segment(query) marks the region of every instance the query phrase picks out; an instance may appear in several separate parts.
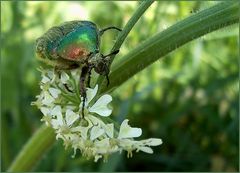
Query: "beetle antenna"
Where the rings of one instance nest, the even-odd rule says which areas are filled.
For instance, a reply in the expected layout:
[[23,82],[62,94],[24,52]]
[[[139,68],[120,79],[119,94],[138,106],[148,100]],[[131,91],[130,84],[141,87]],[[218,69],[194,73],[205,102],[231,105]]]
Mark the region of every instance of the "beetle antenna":
[[105,58],[109,56],[118,54],[119,52],[119,50],[116,50],[107,55],[104,55],[103,58]]
[[120,31],[122,31],[122,29],[112,26],[105,28],[101,30],[100,31],[100,36],[104,34],[104,32],[108,30],[113,29]]

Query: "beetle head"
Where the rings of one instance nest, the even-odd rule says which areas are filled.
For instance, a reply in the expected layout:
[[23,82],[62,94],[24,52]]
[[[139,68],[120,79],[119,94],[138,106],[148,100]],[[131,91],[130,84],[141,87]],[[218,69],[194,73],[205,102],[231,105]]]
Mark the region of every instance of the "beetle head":
[[46,47],[45,49],[46,45],[45,47],[46,43],[45,40],[42,38],[40,38],[36,40],[36,51],[37,55],[41,58],[44,58],[45,51]]

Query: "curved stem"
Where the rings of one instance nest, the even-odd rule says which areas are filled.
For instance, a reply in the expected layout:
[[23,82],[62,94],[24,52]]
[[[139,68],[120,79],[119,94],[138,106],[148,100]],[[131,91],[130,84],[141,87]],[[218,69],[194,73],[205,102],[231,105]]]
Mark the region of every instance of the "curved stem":
[[8,170],[8,172],[22,172],[31,171],[36,164],[54,143],[56,140],[54,130],[50,127],[45,126],[47,125],[42,125],[35,133],[25,145],[21,151],[17,156],[13,162]]
[[[140,18],[144,13],[151,5],[154,1],[152,0],[146,0],[142,2],[138,8],[134,13],[127,23],[123,29],[119,34],[113,47],[111,50],[111,52],[113,52],[120,49],[121,46],[129,33]],[[103,76],[99,76],[97,82],[101,87],[104,78]],[[110,56],[109,69],[110,69],[111,64],[114,59],[115,55],[111,55],[113,56]]]

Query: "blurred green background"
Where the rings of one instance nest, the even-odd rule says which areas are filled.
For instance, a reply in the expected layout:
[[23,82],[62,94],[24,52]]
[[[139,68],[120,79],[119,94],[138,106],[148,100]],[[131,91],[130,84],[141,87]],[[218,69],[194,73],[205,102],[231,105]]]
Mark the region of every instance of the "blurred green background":
[[[163,145],[154,148],[154,154],[138,153],[134,154],[133,158],[126,158],[126,153],[116,154],[110,157],[107,163],[100,162],[94,163],[81,157],[71,158],[73,150],[64,150],[61,140],[57,141],[35,168],[35,171],[238,171],[239,167],[239,116],[238,100],[239,96],[238,63],[238,24],[221,30],[198,39],[178,49],[133,77],[112,93],[114,99],[112,105],[114,109],[113,118],[120,122],[126,118],[130,119],[130,125],[140,127],[144,130],[141,139],[152,137],[162,138]],[[114,25],[119,27],[123,27],[136,9],[139,2],[53,2],[25,2],[1,2],[1,148],[1,161],[2,171],[5,171],[26,142],[42,123],[40,121],[42,115],[38,109],[30,104],[40,92],[39,86],[40,74],[37,70],[40,64],[36,59],[34,51],[35,40],[51,27],[69,20],[92,20],[101,28]],[[178,21],[200,10],[215,4],[214,2],[197,2],[155,2],[142,17],[130,33],[123,45],[120,54],[116,57],[116,61],[133,49],[140,43],[156,33],[160,32]],[[101,48],[103,53],[108,53],[113,45],[117,33],[110,31],[103,36]]]

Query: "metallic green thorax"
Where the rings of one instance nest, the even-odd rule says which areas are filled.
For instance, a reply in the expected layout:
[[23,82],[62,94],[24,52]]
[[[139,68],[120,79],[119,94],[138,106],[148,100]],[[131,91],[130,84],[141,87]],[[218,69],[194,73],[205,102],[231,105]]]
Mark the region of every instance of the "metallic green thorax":
[[58,66],[62,68],[67,68],[74,63],[83,61],[88,58],[88,55],[92,52],[98,51],[100,42],[99,35],[99,31],[96,25],[89,21],[69,21],[71,22],[66,22],[59,26],[53,27],[47,31],[44,35],[37,39],[36,46],[36,51],[40,59],[46,63],[53,66]]
[[56,48],[56,50],[57,54],[61,56],[62,58],[67,59],[74,61],[80,61],[90,54],[90,52],[94,52],[99,49],[98,38],[98,32],[95,28],[85,25],[75,29],[75,30],[64,37],[59,41],[59,45]]

